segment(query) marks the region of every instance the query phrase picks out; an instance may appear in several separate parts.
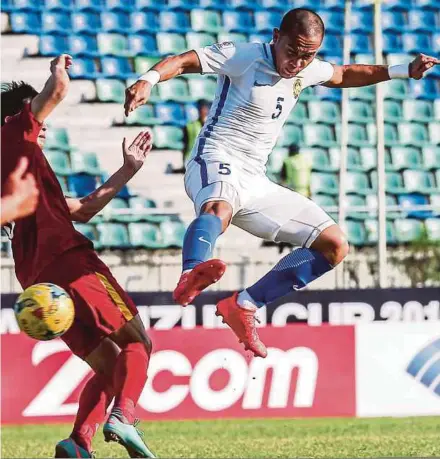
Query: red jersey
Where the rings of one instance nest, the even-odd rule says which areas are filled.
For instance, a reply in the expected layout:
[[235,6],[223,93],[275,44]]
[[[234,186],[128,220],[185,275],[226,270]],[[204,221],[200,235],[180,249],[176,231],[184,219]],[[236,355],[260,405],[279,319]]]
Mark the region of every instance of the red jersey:
[[93,244],[74,228],[70,217],[70,213],[60,185],[55,174],[49,165],[37,141],[42,125],[33,116],[30,104],[26,104],[21,112],[8,120],[1,129],[1,181],[2,187],[10,174],[15,168],[21,155],[29,158],[29,166],[28,171],[34,175],[39,191],[39,202],[35,213],[16,222],[13,233],[12,244],[16,275],[23,288],[33,284],[40,272],[64,252],[78,246],[88,247],[93,251]]

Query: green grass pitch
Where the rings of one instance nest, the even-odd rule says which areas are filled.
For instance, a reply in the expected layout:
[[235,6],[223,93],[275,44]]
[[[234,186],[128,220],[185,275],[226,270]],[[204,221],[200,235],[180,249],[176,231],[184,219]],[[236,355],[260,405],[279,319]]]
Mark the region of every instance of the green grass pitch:
[[[262,458],[266,457],[279,458],[306,457],[313,458],[336,457],[381,457],[406,456],[419,457],[440,456],[440,418],[432,417],[416,418],[348,419],[313,419],[233,420],[164,422],[143,422],[142,426],[149,446],[161,458],[188,458],[192,457],[209,458]],[[2,446],[1,450],[3,458],[42,458],[53,457],[55,443],[69,435],[70,424],[40,426],[2,426]],[[102,433],[98,433],[94,445],[98,458],[117,458],[128,457],[122,447],[116,444],[108,444],[103,441]]]

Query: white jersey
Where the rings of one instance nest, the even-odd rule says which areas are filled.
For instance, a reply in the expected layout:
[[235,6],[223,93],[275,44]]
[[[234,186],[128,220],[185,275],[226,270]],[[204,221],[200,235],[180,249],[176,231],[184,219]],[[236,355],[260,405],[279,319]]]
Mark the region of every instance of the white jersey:
[[208,117],[191,156],[195,159],[201,156],[215,156],[217,150],[232,156],[241,162],[246,169],[260,172],[264,171],[268,157],[276,143],[281,130],[292,109],[296,104],[302,90],[310,86],[318,85],[327,82],[333,76],[333,66],[327,62],[315,59],[295,77],[288,79],[281,78],[275,67],[270,44],[226,42],[195,50],[199,57],[203,74],[219,74],[216,96]]

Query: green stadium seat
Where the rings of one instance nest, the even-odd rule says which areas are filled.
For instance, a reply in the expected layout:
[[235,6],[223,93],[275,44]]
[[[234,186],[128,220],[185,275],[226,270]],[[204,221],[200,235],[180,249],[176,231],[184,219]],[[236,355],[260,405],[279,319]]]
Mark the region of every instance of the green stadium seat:
[[[367,171],[372,169],[376,167],[376,153],[374,149],[365,147],[359,150],[355,148],[349,147],[348,149],[347,166],[347,170],[356,171]],[[339,147],[329,148],[329,153],[330,163],[332,170],[339,170],[340,166],[340,158],[341,152]],[[365,150],[373,150],[373,154],[365,155],[365,159],[361,153]]]
[[125,223],[133,221],[132,216],[128,214],[118,214],[118,210],[122,209],[125,210],[129,209],[129,206],[126,200],[121,198],[115,197],[109,202],[103,210],[102,214],[106,220],[109,220],[117,222]]
[[361,222],[357,221],[349,220],[345,220],[345,230],[349,243],[357,247],[366,245],[367,241],[367,233],[364,226]]
[[[366,195],[366,201],[367,205],[370,210],[369,217],[374,218],[377,216],[378,200],[377,193]],[[390,194],[386,194],[386,206],[397,206],[397,200],[396,196]],[[400,213],[397,211],[387,211],[386,215],[387,219],[393,220],[400,217]]]
[[315,146],[330,147],[335,146],[336,143],[334,131],[330,126],[321,124],[305,124],[304,127],[304,141],[305,145],[310,146]]
[[282,130],[277,143],[277,147],[287,147],[293,144],[297,144],[297,145],[302,143],[302,131],[299,126],[291,125],[285,125]]
[[192,9],[190,13],[191,22],[192,30],[210,33],[218,33],[222,31],[223,27],[220,13],[216,11],[205,10],[199,9]]
[[306,103],[298,102],[295,107],[290,113],[286,121],[287,124],[299,124],[301,125],[308,121],[307,107]]
[[429,240],[434,241],[440,242],[440,219],[438,218],[429,218],[425,220],[425,225],[427,236]]
[[[348,145],[356,147],[361,147],[370,146],[371,144],[370,139],[369,141],[367,131],[364,125],[352,123],[348,123]],[[338,139],[340,139],[340,124],[337,128]]]
[[397,123],[402,121],[403,115],[402,106],[400,101],[392,100],[384,100],[384,119],[389,123]]
[[320,172],[336,172],[339,168],[334,166],[330,163],[330,160],[326,149],[314,147],[316,148],[301,148],[300,151],[301,154],[307,155],[311,158],[312,164],[312,170]]
[[280,173],[285,159],[288,155],[288,148],[274,148],[272,152],[269,156],[268,161],[266,166],[268,171],[272,176],[276,176]]
[[67,132],[66,128],[55,128],[49,126],[46,132],[45,149],[50,150],[55,150],[70,151],[71,149]]
[[128,125],[133,125],[152,126],[161,123],[161,120],[155,116],[154,106],[150,104],[146,104],[141,106],[134,111],[129,114],[129,116],[124,118],[124,123]]
[[356,123],[368,123],[374,120],[373,108],[371,104],[366,102],[362,100],[352,100],[348,105],[348,115],[349,121]]
[[308,87],[302,91],[300,96],[302,101],[311,101],[319,99],[316,96],[314,91],[312,87]]
[[129,48],[127,38],[123,35],[115,33],[97,33],[97,42],[99,54],[102,56],[108,55],[123,56],[129,56]]
[[[375,219],[368,219],[364,221],[364,222],[367,235],[367,239],[366,243],[369,245],[376,245],[378,241],[378,221]],[[396,236],[394,226],[391,221],[387,220],[386,225],[386,231],[387,243],[391,245],[396,244]]]
[[182,150],[183,146],[183,133],[181,129],[173,126],[155,126],[153,130],[153,139],[155,148],[160,149],[167,149]]
[[340,121],[341,117],[340,108],[338,104],[334,102],[330,101],[310,101],[308,104],[308,108],[310,121],[315,122],[322,122],[326,123],[333,124]]
[[156,202],[148,198],[138,196],[130,198],[129,203],[133,211],[133,217],[132,221],[146,221],[152,223],[160,223],[169,219],[171,216],[163,214],[151,213],[149,210],[157,208]]
[[185,225],[179,220],[169,220],[160,224],[160,229],[162,236],[162,241],[165,246],[171,248],[179,248],[179,249],[183,247],[183,242],[186,231]]
[[97,98],[100,102],[104,102],[125,103],[125,84],[118,80],[108,79],[98,79],[96,82],[96,88]]
[[313,195],[317,194],[321,194],[338,195],[338,182],[337,175],[332,173],[323,173],[313,172],[311,176],[310,190]]
[[384,97],[387,99],[394,99],[403,100],[407,98],[409,89],[408,88],[408,84],[405,80],[401,79],[394,79],[383,83],[384,93]]
[[[236,43],[241,42],[247,42],[248,40],[246,35],[242,33],[227,32],[223,32],[218,34],[218,41],[219,43],[228,42],[232,42]],[[211,44],[213,43],[215,42],[211,42]]]
[[424,226],[422,221],[413,219],[398,219],[394,221],[395,226],[396,238],[397,242],[402,243],[408,243],[416,241],[422,239],[426,233]]
[[[344,204],[347,208],[350,207],[366,207],[366,199],[364,196],[360,196],[356,194],[345,194]],[[348,218],[352,219],[363,220],[368,217],[368,213],[366,212],[359,211],[347,209],[346,214]]]
[[354,62],[357,64],[366,64],[371,65],[375,64],[375,59],[374,55],[370,53],[370,54],[359,53],[355,55]]
[[419,192],[423,194],[428,194],[432,192],[438,191],[438,188],[436,187],[434,177],[431,173],[417,170],[404,170],[403,173],[403,180],[405,188],[407,192]]
[[403,100],[403,110],[404,120],[409,121],[428,122],[432,120],[434,116],[433,111],[433,106],[431,101],[421,100]]
[[73,151],[71,154],[71,159],[72,169],[75,173],[79,173],[83,172],[92,175],[101,175],[102,171],[99,164],[97,156],[94,152]]
[[328,208],[334,208],[338,207],[338,205],[335,197],[329,195],[323,194],[315,194],[317,195],[313,195],[311,199],[318,205],[331,215],[338,213],[336,212],[330,212],[329,213]]
[[364,171],[369,171],[376,168],[377,166],[377,149],[374,147],[362,147],[364,148],[360,148],[359,152],[361,160],[362,168],[363,166]]
[[44,153],[50,165],[54,171],[58,175],[65,176],[71,174],[72,172],[69,161],[69,157],[67,153],[55,150],[49,150]]
[[205,47],[217,42],[215,35],[199,32],[190,32],[186,34],[186,40],[188,49],[196,49]]
[[392,168],[395,170],[400,170],[408,168],[413,169],[424,169],[424,165],[422,159],[419,149],[412,147],[402,147],[398,146],[396,147],[392,147],[390,151],[391,155],[392,163]]
[[437,169],[440,165],[440,146],[437,146],[431,145],[429,146],[423,147],[422,150],[423,162],[426,169]]
[[204,77],[206,78],[192,78],[188,79],[189,92],[193,100],[198,100],[205,99],[209,100],[213,100],[215,96],[217,86],[217,82],[213,79]]
[[126,226],[120,223],[99,223],[96,225],[99,235],[99,240],[101,248],[116,249],[126,249],[130,247],[130,243]]
[[372,193],[373,191],[370,186],[369,181],[367,174],[361,172],[357,172],[347,171],[346,178],[346,193],[355,193],[364,195]]
[[440,122],[436,121],[437,122],[433,122],[429,123],[429,128],[428,126],[429,132],[430,142],[433,144],[439,145],[440,143]]
[[159,91],[159,95],[162,100],[171,100],[181,102],[188,102],[193,100],[189,93],[187,81],[183,78],[175,78],[161,83],[158,85]]
[[162,241],[162,235],[160,229],[157,225],[150,223],[129,223],[128,228],[130,241],[132,246],[136,248],[155,249],[160,249],[166,247]]
[[[398,133],[395,124],[384,123],[384,135],[385,145],[388,146],[398,145],[399,143]],[[376,145],[377,141],[377,134],[376,125],[372,123],[367,125],[368,138],[371,145]]]
[[433,109],[434,119],[440,119],[440,98],[435,100],[434,99],[433,105]]
[[97,231],[95,225],[91,224],[80,223],[74,222],[74,226],[77,231],[78,231],[90,240],[92,241],[96,250],[99,250],[100,246],[100,243]]
[[75,193],[74,193],[69,190],[65,176],[57,175],[57,179],[59,183],[61,188],[64,195],[70,197],[74,197],[76,196]]
[[[430,203],[434,208],[432,212],[433,212],[433,216],[435,216],[440,217],[440,193],[435,193],[430,195]],[[437,179],[439,178],[438,176]]]
[[375,91],[374,86],[367,86],[363,87],[349,88],[349,95],[350,99],[354,100],[373,101],[375,98]]
[[[403,145],[410,145],[418,147],[421,147],[429,142],[429,136],[428,131],[425,125],[417,123],[401,122],[398,126],[398,130],[400,142]],[[398,80],[392,80],[395,81],[400,81]]]
[[143,74],[145,73],[158,62],[159,62],[160,58],[153,57],[137,56],[139,57],[135,57],[134,62],[135,73],[138,74]]
[[188,48],[184,36],[177,33],[158,32],[156,36],[158,49],[159,53],[163,55],[178,54],[185,52]]
[[[386,172],[386,193],[399,194],[409,192],[403,185],[403,180],[402,175],[398,172]],[[377,190],[377,172],[373,171],[370,175],[373,190]]]

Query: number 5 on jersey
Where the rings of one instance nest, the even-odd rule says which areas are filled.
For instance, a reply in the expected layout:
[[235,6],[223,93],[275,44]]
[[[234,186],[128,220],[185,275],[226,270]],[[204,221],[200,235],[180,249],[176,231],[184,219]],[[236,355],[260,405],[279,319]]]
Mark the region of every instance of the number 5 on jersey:
[[282,97],[278,97],[277,100],[276,110],[272,115],[272,119],[278,119],[281,114],[283,109],[282,102],[284,102],[284,98]]
[[231,173],[231,164],[227,163],[219,163],[219,171],[218,173],[222,175],[230,175]]

